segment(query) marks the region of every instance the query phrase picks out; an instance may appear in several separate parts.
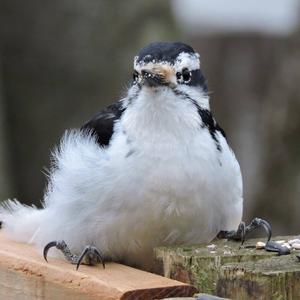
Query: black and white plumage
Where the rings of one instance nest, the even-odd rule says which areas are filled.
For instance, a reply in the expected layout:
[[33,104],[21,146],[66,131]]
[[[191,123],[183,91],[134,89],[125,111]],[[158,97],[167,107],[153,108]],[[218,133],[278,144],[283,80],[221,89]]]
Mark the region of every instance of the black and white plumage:
[[114,131],[114,127],[115,123],[119,120],[125,110],[125,109],[121,100],[109,106],[97,114],[90,120],[82,126],[81,130],[86,131],[90,131],[95,136],[98,143],[102,146],[108,146]]
[[187,244],[211,241],[221,231],[235,230],[241,221],[243,201],[242,192],[242,179],[239,165],[226,140],[224,132],[213,118],[210,109],[205,78],[201,72],[199,56],[191,47],[181,43],[152,43],[140,51],[134,62],[134,80],[125,98],[103,110],[80,129],[67,132],[64,136],[58,149],[54,154],[54,165],[49,177],[49,185],[43,201],[43,210],[25,206],[16,201],[8,201],[0,213],[0,218],[4,224],[3,228],[12,238],[32,243],[42,247],[52,240],[65,240],[73,253],[80,254],[86,245],[92,245],[98,248],[105,257],[131,264],[147,267],[151,264],[152,250],[155,246],[162,245]]

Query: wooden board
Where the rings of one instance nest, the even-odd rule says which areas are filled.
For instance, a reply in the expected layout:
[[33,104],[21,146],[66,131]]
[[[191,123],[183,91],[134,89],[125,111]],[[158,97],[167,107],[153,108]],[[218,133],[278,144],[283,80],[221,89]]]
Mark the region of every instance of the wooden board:
[[3,234],[0,234],[0,299],[12,300],[49,299],[79,300],[110,299],[160,299],[168,297],[191,296],[196,292],[196,288],[188,284],[183,283],[150,273],[135,269],[127,266],[109,262],[104,270],[101,266],[89,267],[91,266],[81,266],[78,272],[75,270],[75,266],[59,259],[49,258],[49,263],[45,262],[41,254],[33,247],[29,245],[8,240]]

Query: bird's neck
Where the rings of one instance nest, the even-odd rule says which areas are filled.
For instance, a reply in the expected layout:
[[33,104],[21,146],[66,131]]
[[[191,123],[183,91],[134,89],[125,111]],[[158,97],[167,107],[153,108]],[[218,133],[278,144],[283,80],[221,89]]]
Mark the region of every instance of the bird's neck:
[[195,132],[201,125],[201,120],[196,107],[191,101],[175,95],[173,91],[168,88],[158,90],[146,89],[141,90],[135,99],[132,99],[122,117],[121,123],[122,127],[127,133],[131,137],[134,139],[142,139],[154,142],[161,139],[168,140],[180,140],[183,138],[187,138]]

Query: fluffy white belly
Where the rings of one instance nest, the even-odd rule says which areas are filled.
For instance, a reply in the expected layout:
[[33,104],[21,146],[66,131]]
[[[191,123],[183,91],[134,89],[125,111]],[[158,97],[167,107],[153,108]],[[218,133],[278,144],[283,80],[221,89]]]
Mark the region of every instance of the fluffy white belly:
[[35,243],[42,248],[51,240],[65,240],[75,254],[80,254],[86,245],[94,245],[107,257],[133,265],[150,266],[153,248],[159,245],[185,243],[187,244],[210,241],[221,230],[236,229],[241,219],[242,209],[242,190],[240,169],[226,142],[220,137],[222,152],[218,152],[214,143],[204,136],[189,140],[187,144],[169,141],[163,144],[149,145],[143,144],[141,148],[132,141],[129,145],[125,135],[119,135],[108,150],[101,149],[94,140],[76,132],[63,140],[61,151],[56,156],[58,168],[52,172],[49,190],[45,197],[45,206],[43,210],[37,210],[24,207],[15,215],[7,214],[3,216],[10,226],[6,229],[14,234],[14,238]]
[[[121,247],[119,256],[132,252],[132,256],[136,257],[139,252],[144,254],[146,249],[151,249],[155,246],[173,244],[207,242],[213,239],[220,230],[227,230],[236,229],[241,219],[242,205],[241,177],[239,167],[232,152],[222,138],[222,152],[217,151],[215,144],[209,136],[203,136],[190,139],[187,145],[177,142],[164,142],[163,144],[143,145],[143,152],[134,143],[128,146],[125,137],[120,139],[111,150],[111,160],[122,157],[117,164],[124,175],[118,178],[114,192],[116,201],[113,205],[118,206],[118,215],[114,222],[115,226],[110,225],[107,229],[107,235],[112,235],[116,233]],[[115,243],[107,248],[115,250]],[[124,151],[122,156],[119,151]]]

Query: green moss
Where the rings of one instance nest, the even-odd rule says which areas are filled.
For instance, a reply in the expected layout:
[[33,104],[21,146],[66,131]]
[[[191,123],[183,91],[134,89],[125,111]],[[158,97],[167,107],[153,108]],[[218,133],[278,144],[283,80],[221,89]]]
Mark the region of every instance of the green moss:
[[[262,239],[253,239],[246,242],[244,247],[240,249],[240,243],[223,240],[212,242],[217,246],[213,249],[206,246],[208,245],[195,245],[179,247],[161,247],[156,249],[156,256],[158,260],[162,262],[165,276],[193,284],[198,288],[200,292],[215,294],[225,297],[243,299],[270,299],[268,298],[259,298],[263,295],[267,295],[272,299],[294,299],[289,296],[291,295],[300,299],[300,296],[294,286],[297,286],[300,292],[300,264],[293,254],[286,256],[279,256],[275,253],[255,249],[256,242]],[[287,240],[293,237],[278,237],[277,240]]]

